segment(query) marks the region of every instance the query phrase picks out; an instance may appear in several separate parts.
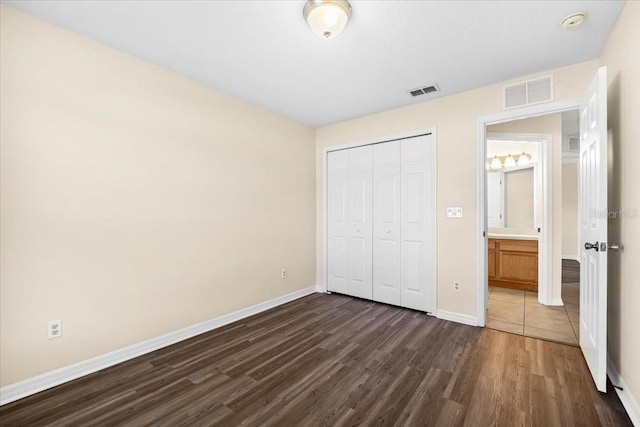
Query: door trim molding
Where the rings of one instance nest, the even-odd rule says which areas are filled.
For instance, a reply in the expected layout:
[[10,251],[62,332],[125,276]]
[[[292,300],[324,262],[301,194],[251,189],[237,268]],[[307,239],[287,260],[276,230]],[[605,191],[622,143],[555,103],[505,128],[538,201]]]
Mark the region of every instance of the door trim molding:
[[476,309],[479,326],[486,326],[486,318],[488,282],[487,269],[488,256],[487,243],[488,228],[486,206],[486,146],[485,142],[487,125],[496,124],[511,121],[515,119],[523,119],[561,112],[580,108],[582,99],[574,99],[565,101],[542,104],[524,108],[500,112],[495,114],[478,117],[476,129],[477,163],[476,162],[477,172],[477,252],[478,256],[477,273],[477,294]]
[[434,178],[431,190],[433,191],[435,204],[434,209],[434,224],[433,228],[434,236],[433,242],[435,259],[433,260],[434,270],[432,274],[433,284],[432,296],[434,303],[433,311],[437,313],[437,289],[438,285],[437,280],[437,211],[437,127],[425,128],[393,134],[385,135],[368,139],[326,147],[323,148],[322,187],[322,200],[323,206],[322,210],[323,218],[322,239],[323,243],[322,254],[322,283],[316,285],[323,292],[327,292],[328,286],[328,275],[327,268],[328,250],[327,243],[328,221],[328,205],[327,201],[328,191],[328,170],[327,155],[329,152],[364,146],[427,135],[431,134],[434,140],[433,147],[433,162]]

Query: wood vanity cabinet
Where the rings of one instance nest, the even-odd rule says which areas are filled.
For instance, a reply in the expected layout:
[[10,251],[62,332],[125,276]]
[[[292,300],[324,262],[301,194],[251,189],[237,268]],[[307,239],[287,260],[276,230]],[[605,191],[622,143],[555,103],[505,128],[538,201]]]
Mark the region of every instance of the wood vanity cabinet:
[[533,291],[537,292],[538,286],[538,242],[535,240],[522,240],[490,238],[488,242],[488,277],[489,285]]

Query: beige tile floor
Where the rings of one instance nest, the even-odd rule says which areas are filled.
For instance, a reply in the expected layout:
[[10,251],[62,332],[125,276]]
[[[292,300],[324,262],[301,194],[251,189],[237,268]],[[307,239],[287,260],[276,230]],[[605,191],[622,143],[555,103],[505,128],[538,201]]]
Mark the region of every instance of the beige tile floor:
[[537,293],[526,291],[489,286],[489,300],[487,316],[487,327],[516,334],[555,341],[577,346],[579,342],[579,283],[563,283],[562,296],[565,306],[546,306],[538,303]]

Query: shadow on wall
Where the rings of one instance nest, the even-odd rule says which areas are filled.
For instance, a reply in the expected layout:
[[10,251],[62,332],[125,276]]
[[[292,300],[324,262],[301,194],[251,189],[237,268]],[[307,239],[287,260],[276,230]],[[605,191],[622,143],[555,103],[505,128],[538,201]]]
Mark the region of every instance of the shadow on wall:
[[[608,88],[608,207],[609,211],[617,211],[622,208],[621,203],[621,190],[622,176],[619,158],[621,151],[619,129],[620,129],[621,105],[620,74],[616,74]],[[608,303],[607,312],[608,353],[616,367],[621,365],[620,355],[621,329],[621,322],[620,309],[622,301],[620,276],[621,278],[621,256],[615,252],[610,252],[608,258]],[[616,216],[608,219],[608,237],[609,243],[621,243],[621,223],[623,218]]]

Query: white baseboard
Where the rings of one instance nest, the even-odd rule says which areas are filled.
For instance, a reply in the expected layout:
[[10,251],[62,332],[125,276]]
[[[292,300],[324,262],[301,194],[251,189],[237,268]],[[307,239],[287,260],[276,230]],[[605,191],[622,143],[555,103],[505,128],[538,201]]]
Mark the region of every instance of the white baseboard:
[[577,255],[562,255],[562,259],[571,260],[575,261],[580,262],[579,256]]
[[550,306],[564,306],[564,302],[563,302],[562,298],[553,298],[551,302]]
[[248,317],[283,304],[317,292],[316,285],[276,298],[197,324],[154,338],[67,366],[0,388],[0,406],[70,381],[148,353]]
[[622,390],[615,389],[633,424],[636,426],[640,427],[640,406],[637,401],[631,393],[627,385],[622,377],[609,357],[607,357],[607,368],[608,375],[612,383],[622,388]]
[[478,326],[479,323],[477,317],[462,314],[443,310],[437,310],[436,317],[441,319],[469,325],[474,326]]

